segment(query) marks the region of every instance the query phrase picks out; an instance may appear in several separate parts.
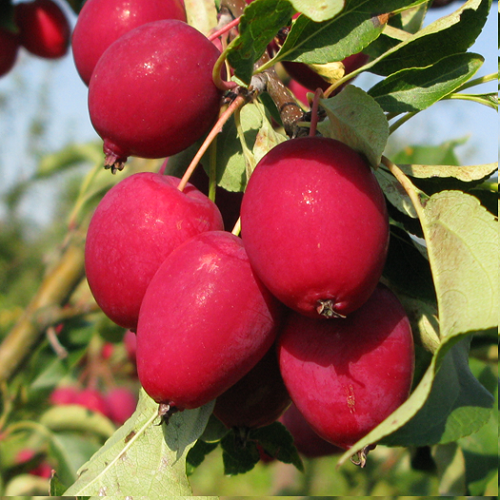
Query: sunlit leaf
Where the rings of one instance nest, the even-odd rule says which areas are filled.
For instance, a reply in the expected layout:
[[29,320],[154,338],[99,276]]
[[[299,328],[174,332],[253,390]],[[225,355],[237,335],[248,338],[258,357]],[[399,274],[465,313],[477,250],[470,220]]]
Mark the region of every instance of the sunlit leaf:
[[191,495],[191,490],[186,474],[186,455],[203,431],[213,407],[213,403],[195,410],[187,410],[174,414],[166,424],[159,425],[158,405],[141,390],[137,411],[132,416],[78,472],[78,479],[65,493],[65,495],[107,495],[161,497]]
[[469,0],[451,14],[439,18],[404,41],[391,48],[372,63],[370,71],[380,75],[387,76],[405,68],[425,67],[435,63],[448,55],[464,52],[471,47],[480,33],[487,19],[491,4],[491,0]]
[[372,166],[376,167],[379,163],[386,144],[389,133],[388,124],[386,117],[379,105],[367,93],[353,85],[349,85],[337,95],[328,99],[321,99],[320,104],[326,111],[328,120],[319,123],[318,128],[324,136],[339,140],[359,152],[365,155]]
[[188,24],[194,27],[207,36],[212,29],[216,27],[217,23],[217,11],[213,0],[183,0],[186,11]]
[[344,9],[345,0],[290,0],[296,11],[302,13],[314,21],[319,22],[332,18]]
[[455,90],[472,77],[482,65],[484,58],[478,54],[466,53],[451,55],[441,60],[432,66],[424,68],[417,68],[405,69],[391,75],[371,88],[368,92],[380,105],[385,111],[397,113],[419,111],[425,109]]
[[235,76],[243,82],[249,85],[253,71],[253,65],[262,55],[279,30],[291,20],[293,9],[290,3],[286,0],[260,0],[249,5],[242,16],[239,25],[240,35],[232,42],[228,51],[228,60],[235,72]]

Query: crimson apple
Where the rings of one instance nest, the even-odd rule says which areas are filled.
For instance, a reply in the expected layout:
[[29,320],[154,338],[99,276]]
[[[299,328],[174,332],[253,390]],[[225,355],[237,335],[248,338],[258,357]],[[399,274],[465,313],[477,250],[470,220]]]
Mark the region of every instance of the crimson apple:
[[209,231],[195,236],[178,247],[167,257],[150,282],[141,306],[137,331],[137,366],[139,379],[146,392],[157,402],[179,410],[199,407],[218,397],[253,368],[275,341],[281,310],[281,306],[255,276],[240,238],[223,231]]
[[277,298],[296,311],[314,317],[345,316],[357,309],[368,299],[378,282],[386,259],[389,237],[389,223],[384,195],[366,160],[354,150],[339,141],[322,137],[305,137],[284,142],[275,147],[261,159],[251,176],[242,201],[241,214],[242,238],[251,263],[257,275]]
[[108,191],[95,210],[88,229],[85,251],[85,265],[88,282],[97,303],[108,317],[124,328],[135,330],[142,298],[151,279],[164,260],[174,248],[189,238],[203,231],[224,229],[222,218],[215,204],[189,183],[182,192],[177,189],[180,179],[155,173],[143,172],[125,178]]
[[365,304],[346,318],[326,321],[311,318],[295,313],[288,316],[279,339],[278,353],[281,373],[292,400],[314,431],[321,437],[334,445],[347,449],[377,426],[407,399],[411,387],[414,367],[414,349],[410,323],[404,309],[394,293],[380,284]]
[[221,92],[213,82],[212,71],[220,52],[210,40],[193,27],[181,21],[169,19],[151,22],[135,28],[122,36],[106,50],[96,65],[90,81],[88,102],[91,121],[98,134],[103,138],[107,165],[114,170],[122,168],[127,157],[132,155],[147,158],[162,158],[181,152],[203,136],[214,123],[219,113]]
[[177,19],[181,21],[186,21],[186,13],[180,0],[87,0],[80,12],[72,36],[72,47],[75,64],[78,72],[84,83],[88,85],[95,66],[104,52],[110,45],[124,34],[141,25],[154,21],[165,19]]

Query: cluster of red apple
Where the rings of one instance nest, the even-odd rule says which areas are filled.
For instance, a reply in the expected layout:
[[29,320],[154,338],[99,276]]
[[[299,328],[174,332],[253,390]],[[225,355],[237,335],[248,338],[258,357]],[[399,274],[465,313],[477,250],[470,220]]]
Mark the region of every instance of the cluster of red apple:
[[135,409],[137,401],[137,398],[134,392],[125,387],[121,386],[114,387],[104,394],[96,388],[89,387],[81,388],[75,385],[64,385],[55,389],[50,396],[50,402],[55,405],[79,405],[101,414],[107,417],[115,423],[121,425],[131,416]]
[[45,59],[58,59],[65,55],[69,48],[71,29],[65,13],[58,3],[52,0],[34,0],[15,4],[12,8],[13,16],[12,28],[0,25],[0,76],[7,74],[13,67],[16,61],[18,53],[20,47],[24,47],[29,53]]
[[[181,187],[179,179],[159,173],[137,173],[122,180],[103,197],[90,222],[85,249],[86,273],[93,295],[105,314],[120,326],[137,332],[137,368],[140,382],[148,394],[168,412],[197,408],[217,398],[214,414],[229,427],[257,427],[276,421],[292,401],[314,430],[324,439],[346,450],[400,406],[408,396],[413,376],[413,343],[410,325],[402,305],[389,289],[379,284],[388,249],[389,227],[384,195],[365,158],[337,140],[315,136],[289,140],[273,148],[259,163],[250,177],[241,205],[241,238],[224,230],[223,205],[218,206],[192,184]],[[82,77],[89,85],[89,109],[92,123],[103,139],[107,166],[121,168],[129,155],[158,159],[181,152],[207,132],[219,114],[222,92],[214,82],[213,69],[220,52],[208,38],[171,14],[154,12],[160,19],[140,17],[139,25],[121,27],[108,12],[109,0],[88,0],[80,15],[73,37],[74,60]],[[143,15],[153,10],[141,2]],[[103,47],[104,31],[110,35]],[[163,2],[163,9],[177,2]]]

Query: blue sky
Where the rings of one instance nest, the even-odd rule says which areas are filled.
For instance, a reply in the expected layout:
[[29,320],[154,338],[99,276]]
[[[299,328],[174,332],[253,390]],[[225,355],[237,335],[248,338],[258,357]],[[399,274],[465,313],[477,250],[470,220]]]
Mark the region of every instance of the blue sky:
[[[58,61],[40,60],[22,51],[14,70],[0,80],[0,196],[9,187],[23,179],[28,178],[35,168],[37,155],[58,150],[72,142],[83,142],[98,139],[89,120],[87,105],[87,88],[81,81],[76,71],[71,54]],[[465,164],[483,163],[497,161],[498,154],[497,135],[497,116],[493,110],[470,102],[456,101],[445,101],[437,104],[422,112],[400,128],[391,140],[403,145],[418,144],[437,144],[450,139],[469,137],[468,142],[457,150]],[[57,187],[45,182],[40,182],[31,189],[22,209],[23,213],[28,214],[37,223],[43,223],[50,219],[54,204],[54,197]],[[497,7],[494,3],[488,22],[476,43],[470,50],[482,54],[486,59],[477,76],[495,72],[497,68]],[[44,133],[35,141],[29,132],[35,117],[45,115]],[[453,11],[460,4],[455,3],[446,8],[436,9],[428,14],[426,23]],[[375,76],[368,74],[359,76],[355,84],[367,90],[375,81]],[[497,91],[496,81],[473,90]],[[73,24],[76,19],[68,9]]]

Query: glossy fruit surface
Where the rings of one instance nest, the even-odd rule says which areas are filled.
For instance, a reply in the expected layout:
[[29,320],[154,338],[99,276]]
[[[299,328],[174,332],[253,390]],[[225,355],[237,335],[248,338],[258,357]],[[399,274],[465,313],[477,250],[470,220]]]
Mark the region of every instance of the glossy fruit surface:
[[184,150],[207,132],[218,116],[221,93],[213,82],[212,71],[220,52],[203,34],[185,23],[175,20],[162,20],[139,26],[121,37],[107,49],[95,67],[89,86],[89,107],[91,122],[98,133],[103,139],[107,165],[122,164],[130,155],[148,158],[160,158],[170,156]]
[[411,327],[405,311],[396,296],[388,289],[379,285],[368,301],[358,310],[345,319],[325,321],[310,318],[294,313],[289,316],[280,337],[278,353],[281,373],[294,403],[316,433],[329,442],[345,449],[349,448],[385,419],[407,399],[412,382],[414,362],[414,354]]
[[311,427],[297,408],[295,404],[292,403],[279,420],[287,429],[294,438],[294,443],[299,453],[309,458],[317,458],[336,454],[343,453],[343,450],[320,437]]
[[20,42],[29,52],[42,58],[55,59],[62,57],[67,53],[69,46],[71,30],[68,20],[64,12],[58,4],[51,0],[35,0],[31,2],[22,2],[14,5],[15,22],[19,29]]
[[155,401],[182,409],[196,408],[216,398],[234,384],[253,368],[275,341],[281,307],[255,276],[251,268],[241,240],[229,232],[211,231],[195,236],[173,251],[154,276],[147,290],[141,307],[137,332],[137,364],[139,379],[145,390]]
[[14,33],[6,29],[0,27],[0,77],[8,73],[13,67],[16,61],[19,47],[19,40],[18,36]]
[[[297,82],[313,93],[318,87],[325,91],[331,84],[324,79],[317,73],[306,65],[302,63],[287,61],[283,61],[283,65],[287,73]],[[364,65],[370,57],[362,53],[358,53],[347,57],[343,61],[345,74],[348,74]],[[344,87],[342,86],[336,89],[335,93],[337,93]]]
[[379,280],[386,257],[389,237],[388,217],[383,193],[367,162],[351,148],[335,140],[321,137],[307,137],[286,141],[273,148],[259,163],[251,176],[243,199],[241,213],[242,237],[252,265],[258,276],[275,296],[291,308],[303,314],[314,317],[349,314],[363,304],[368,298]]
[[277,420],[291,403],[290,397],[282,379],[278,364],[275,346],[273,345],[260,361],[242,378],[217,398],[213,414],[229,428],[235,427],[256,428],[271,424]]
[[75,63],[78,72],[83,81],[88,85],[95,66],[104,52],[113,42],[126,33],[137,27],[146,23],[164,19],[175,19],[186,22],[186,16],[184,8],[180,0],[87,0],[79,14],[72,36],[72,46]]
[[179,178],[144,172],[126,178],[114,186],[103,198],[96,209],[90,222],[85,249],[85,263],[87,279],[95,299],[107,316],[119,325],[135,331],[142,298],[151,279],[163,261],[172,250],[190,237],[204,231],[223,229],[222,217],[215,204],[190,184],[182,192],[177,189]]

